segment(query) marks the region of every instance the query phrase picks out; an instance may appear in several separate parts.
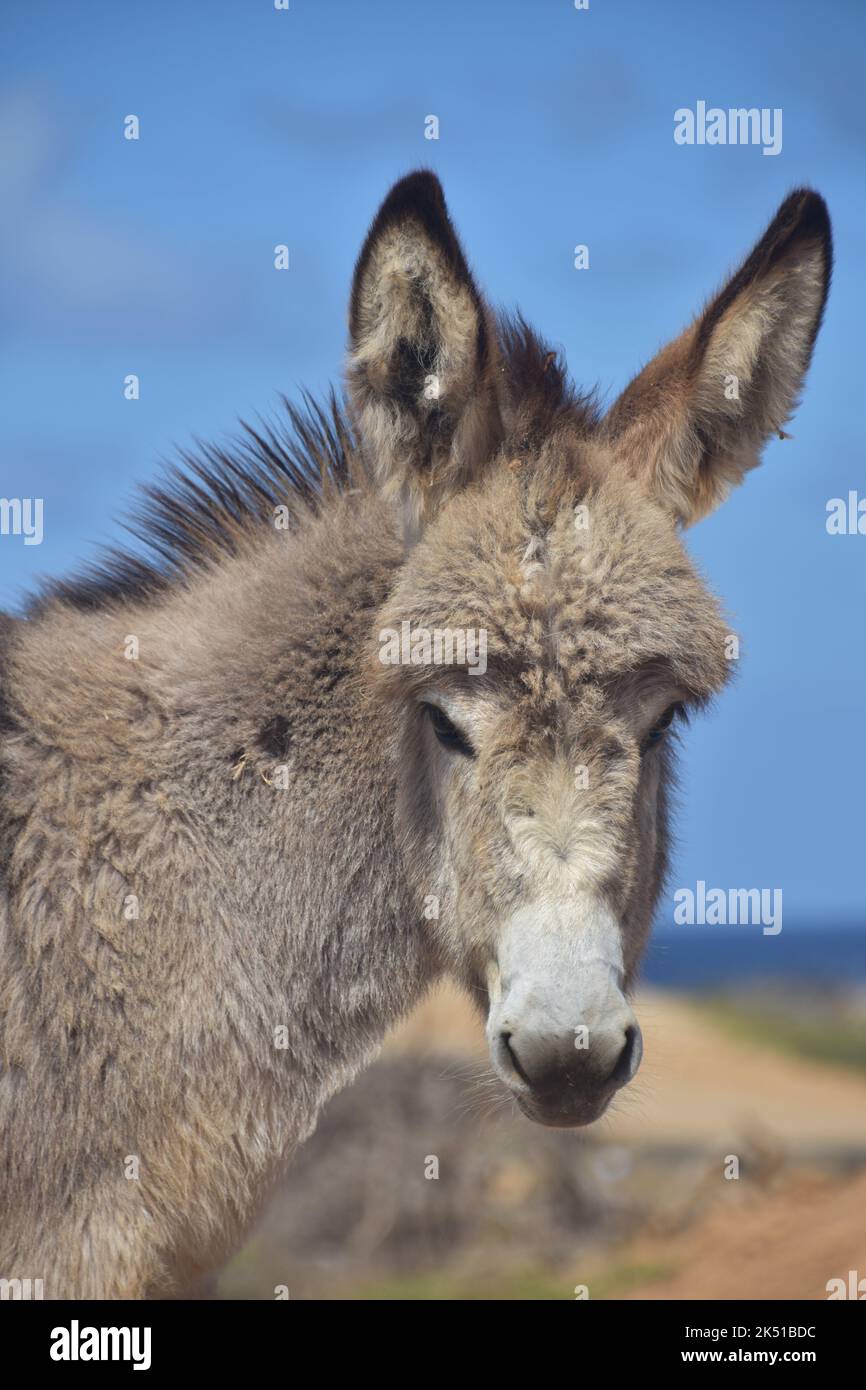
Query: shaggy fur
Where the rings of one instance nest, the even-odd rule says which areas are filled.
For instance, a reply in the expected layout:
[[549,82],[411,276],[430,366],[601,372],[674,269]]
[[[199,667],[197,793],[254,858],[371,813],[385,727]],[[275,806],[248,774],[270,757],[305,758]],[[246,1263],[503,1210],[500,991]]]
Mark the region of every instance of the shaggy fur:
[[[43,1278],[47,1297],[143,1297],[173,1294],[219,1263],[241,1240],[294,1147],[311,1131],[322,1104],[372,1057],[383,1035],[443,970],[454,974],[486,1010],[502,921],[527,900],[570,891],[603,899],[621,927],[626,986],[644,946],[665,868],[671,748],[651,734],[665,708],[699,706],[724,685],[726,626],[688,559],[676,529],[715,505],[793,408],[820,320],[830,269],[829,221],[817,194],[792,194],[750,259],[692,329],[644,370],[606,417],[568,386],[561,364],[522,323],[497,323],[473,283],[434,176],[420,172],[398,183],[376,218],[358,263],[352,295],[348,409],[290,411],[289,430],[249,430],[238,449],[208,450],[147,501],[143,522],[152,560],[110,559],[102,570],[46,591],[24,621],[0,626],[0,1277]],[[408,619],[413,626],[486,629],[488,672],[381,663],[377,634]],[[440,747],[424,707],[436,703],[461,727],[472,757]],[[723,376],[739,376],[739,400],[724,398]],[[575,767],[588,768],[588,790],[576,786]]]

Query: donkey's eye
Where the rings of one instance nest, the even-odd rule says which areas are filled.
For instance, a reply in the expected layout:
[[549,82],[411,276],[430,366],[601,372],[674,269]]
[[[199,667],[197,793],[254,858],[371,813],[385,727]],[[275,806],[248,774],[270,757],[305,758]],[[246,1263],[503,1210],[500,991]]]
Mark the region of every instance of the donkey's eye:
[[683,706],[679,703],[675,703],[666,710],[646,737],[643,747],[648,748],[660,742],[677,716],[683,712]]
[[459,752],[466,756],[474,756],[474,750],[469,742],[457,727],[439,707],[430,703],[424,703],[423,708],[440,743],[448,749]]

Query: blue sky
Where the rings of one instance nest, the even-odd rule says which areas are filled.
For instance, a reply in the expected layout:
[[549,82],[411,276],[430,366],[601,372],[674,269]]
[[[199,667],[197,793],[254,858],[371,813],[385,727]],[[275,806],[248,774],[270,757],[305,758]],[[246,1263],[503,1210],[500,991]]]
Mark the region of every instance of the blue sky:
[[[782,887],[785,928],[863,922],[866,536],[827,536],[826,502],[865,486],[863,340],[866,251],[862,53],[866,50],[866,7],[857,1],[735,0],[725,5],[591,1],[586,13],[567,0],[440,0],[436,2],[293,0],[287,13],[265,0],[31,5],[10,0],[0,22],[0,495],[45,498],[45,536],[41,547],[0,536],[0,604],[14,609],[39,575],[62,573],[121,535],[118,517],[175,446],[231,433],[236,418],[272,410],[278,391],[320,390],[340,373],[350,272],[367,223],[393,179],[421,163],[436,168],[478,277],[492,301],[520,308],[566,354],[574,377],[613,398],[640,364],[680,328],[750,247],[790,187],[807,182],[825,194],[834,220],[837,266],[829,309],[791,441],[770,444],[764,465],[722,510],[689,534],[689,547],[744,638],[737,685],[688,735],[673,886]],[[770,158],[757,147],[680,147],[673,142],[674,110],[696,104],[782,108],[783,152]],[[273,270],[273,246],[288,243],[292,269]],[[124,400],[123,378],[140,375],[141,400]],[[574,271],[575,244],[590,246],[590,270]],[[140,117],[141,140],[123,140],[123,118]],[[439,140],[424,139],[425,116],[439,117]]]

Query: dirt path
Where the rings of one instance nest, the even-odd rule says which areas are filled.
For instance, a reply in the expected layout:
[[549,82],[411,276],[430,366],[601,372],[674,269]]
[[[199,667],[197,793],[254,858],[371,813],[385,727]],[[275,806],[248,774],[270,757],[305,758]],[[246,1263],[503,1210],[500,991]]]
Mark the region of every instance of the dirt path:
[[644,1242],[632,1252],[635,1264],[663,1261],[677,1271],[672,1277],[657,1279],[633,1289],[626,1297],[634,1299],[806,1300],[828,1298],[827,1281],[842,1278],[848,1286],[850,1270],[857,1272],[857,1278],[866,1280],[866,1173],[850,1181],[817,1180],[796,1182],[781,1193],[766,1196],[734,1213],[728,1210],[714,1212],[685,1235],[664,1241]]
[[[712,1152],[726,1152],[744,1136],[766,1136],[767,1142],[801,1155],[842,1150],[866,1150],[866,1076],[810,1061],[732,1037],[697,1006],[673,994],[647,989],[639,994],[636,1008],[645,1034],[645,1055],[637,1079],[618,1099],[611,1113],[594,1128],[594,1138],[622,1144],[701,1146]],[[463,996],[447,988],[433,995],[388,1042],[387,1051],[446,1055],[484,1063],[486,1048],[481,1023]]]
[[[645,1033],[645,1056],[639,1077],[592,1133],[594,1140],[627,1151],[657,1155],[651,1181],[655,1211],[640,1238],[602,1254],[590,1286],[610,1290],[598,1296],[637,1299],[827,1299],[829,1279],[866,1279],[866,1176],[861,1163],[866,1147],[866,1075],[818,1063],[734,1037],[698,1005],[673,994],[644,989],[636,1006]],[[481,1024],[462,997],[448,989],[430,999],[389,1043],[389,1051],[443,1054],[484,1065],[486,1050]],[[680,1184],[678,1166],[664,1156],[682,1149],[700,1154],[703,1176],[693,1198]],[[724,1155],[747,1154],[744,1183],[722,1182]],[[849,1176],[843,1171],[846,1154],[853,1164]],[[639,1283],[621,1276],[636,1270]]]

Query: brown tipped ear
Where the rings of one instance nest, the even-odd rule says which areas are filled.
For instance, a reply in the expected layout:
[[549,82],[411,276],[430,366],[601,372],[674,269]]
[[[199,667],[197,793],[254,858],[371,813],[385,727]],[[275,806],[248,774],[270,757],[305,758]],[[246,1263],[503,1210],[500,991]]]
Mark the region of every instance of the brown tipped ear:
[[606,432],[627,469],[643,481],[681,524],[688,525],[713,510],[760,460],[760,452],[770,435],[781,432],[798,399],[824,309],[832,266],[831,226],[824,199],[808,189],[792,192],[743,266],[692,325],[644,368],[613,406],[604,425]]
[[408,538],[414,539],[445,497],[466,484],[497,448],[501,432],[494,379],[495,344],[489,318],[448,215],[441,187],[434,174],[419,170],[395,184],[373,221],[356,266],[351,298],[348,380],[362,441],[386,493],[402,500]]

